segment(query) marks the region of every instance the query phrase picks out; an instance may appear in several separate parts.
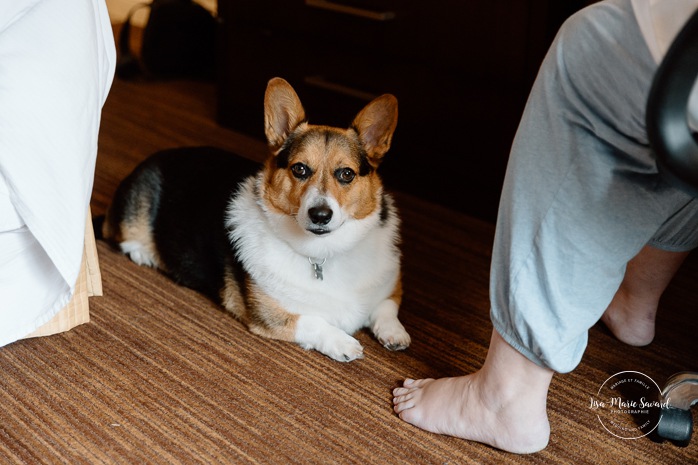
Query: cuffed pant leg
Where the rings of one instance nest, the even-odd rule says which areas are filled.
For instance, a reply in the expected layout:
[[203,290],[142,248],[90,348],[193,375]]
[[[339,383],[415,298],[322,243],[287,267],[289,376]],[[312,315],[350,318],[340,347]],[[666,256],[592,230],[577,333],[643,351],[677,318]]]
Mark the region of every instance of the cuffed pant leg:
[[530,96],[512,148],[500,205],[493,254],[490,289],[493,325],[506,341],[535,363],[560,372],[569,372],[579,363],[586,346],[588,329],[599,320],[622,281],[626,264],[650,240],[666,221],[681,210],[696,212],[695,203],[685,194],[665,184],[658,173],[644,128],[645,104],[656,66],[642,38],[629,0],[614,0],[600,3],[581,11],[565,23],[547,55]]

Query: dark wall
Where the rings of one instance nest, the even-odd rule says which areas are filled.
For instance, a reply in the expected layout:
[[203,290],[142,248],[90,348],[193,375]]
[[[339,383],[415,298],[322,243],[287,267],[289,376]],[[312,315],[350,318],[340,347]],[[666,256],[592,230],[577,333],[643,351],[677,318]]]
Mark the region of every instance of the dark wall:
[[219,0],[220,25],[218,55],[218,113],[221,124],[258,136],[263,137],[263,95],[267,80],[281,75],[293,85],[304,104],[311,123],[347,126],[355,115],[372,97],[385,93],[395,94],[399,102],[399,119],[394,144],[380,170],[389,188],[406,191],[489,221],[494,221],[508,153],[526,98],[544,53],[562,21],[586,2],[553,0],[437,0],[426,2],[415,0],[350,0],[316,4],[311,0]]

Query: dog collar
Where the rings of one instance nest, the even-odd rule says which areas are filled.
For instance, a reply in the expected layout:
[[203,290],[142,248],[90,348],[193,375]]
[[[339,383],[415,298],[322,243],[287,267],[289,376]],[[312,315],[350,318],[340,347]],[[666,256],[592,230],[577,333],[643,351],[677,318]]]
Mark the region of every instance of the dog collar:
[[308,257],[308,260],[311,265],[313,269],[315,279],[319,280],[323,280],[323,269],[322,267],[325,263],[327,259],[323,258],[321,262],[315,261],[310,257]]

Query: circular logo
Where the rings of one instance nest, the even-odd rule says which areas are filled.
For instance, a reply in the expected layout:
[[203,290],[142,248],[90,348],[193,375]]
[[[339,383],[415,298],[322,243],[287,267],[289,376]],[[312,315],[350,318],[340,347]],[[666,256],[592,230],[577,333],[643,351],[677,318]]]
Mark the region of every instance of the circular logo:
[[615,374],[607,379],[601,386],[596,395],[591,397],[590,408],[597,416],[602,426],[611,434],[622,439],[638,439],[649,434],[657,428],[661,415],[660,388],[648,375],[635,371],[624,371]]

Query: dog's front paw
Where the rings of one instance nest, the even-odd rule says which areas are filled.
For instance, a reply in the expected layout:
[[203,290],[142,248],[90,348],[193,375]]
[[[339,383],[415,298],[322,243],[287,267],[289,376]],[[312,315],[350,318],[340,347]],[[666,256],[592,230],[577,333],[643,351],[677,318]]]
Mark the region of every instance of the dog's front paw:
[[319,351],[333,359],[342,362],[349,362],[358,359],[364,359],[363,348],[359,341],[352,337],[342,332],[342,337],[336,337],[334,341],[328,341],[329,343],[322,349],[318,348]]
[[404,327],[397,318],[398,306],[391,300],[385,300],[378,307],[372,316],[371,327],[373,333],[380,343],[386,348],[393,351],[406,349],[411,344],[411,339]]
[[298,319],[295,337],[295,341],[303,347],[307,349],[314,349],[335,360],[342,362],[347,362],[363,358],[363,348],[359,341],[338,328],[329,324],[322,318],[315,316],[302,316]]
[[395,321],[391,328],[374,328],[374,333],[381,344],[386,348],[393,351],[402,350],[408,348],[411,342],[411,338],[402,325],[396,320]]

